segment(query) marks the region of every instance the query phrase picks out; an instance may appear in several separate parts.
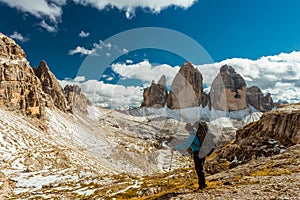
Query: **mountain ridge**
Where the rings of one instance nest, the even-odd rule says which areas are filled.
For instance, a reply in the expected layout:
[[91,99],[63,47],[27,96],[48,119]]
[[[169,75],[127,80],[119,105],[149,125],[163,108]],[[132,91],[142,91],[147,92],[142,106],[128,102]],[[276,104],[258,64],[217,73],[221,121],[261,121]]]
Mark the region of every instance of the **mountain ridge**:
[[160,84],[153,81],[151,86],[149,88],[145,88],[143,94],[144,100],[140,107],[150,107],[154,105],[145,103],[146,99],[152,99],[153,102],[157,101],[157,96],[167,96],[167,102],[160,103],[161,108],[162,107],[166,106],[171,109],[181,109],[200,106],[204,107],[208,106],[209,109],[219,110],[228,112],[239,111],[247,109],[249,110],[249,114],[251,113],[250,106],[254,107],[257,111],[262,112],[269,111],[277,107],[280,103],[274,103],[270,93],[265,96],[257,86],[248,87],[244,79],[239,73],[237,73],[233,67],[226,65],[221,66],[219,72],[213,80],[210,91],[207,93],[203,91],[203,80],[201,72],[190,63],[186,62],[181,67],[173,81],[169,92],[167,93],[166,88],[162,91],[155,90],[150,93],[148,92],[154,87],[159,87]]
[[[234,142],[221,147],[207,160],[206,171],[211,174],[207,176],[208,188],[198,193],[193,192],[196,182],[196,177],[191,167],[191,159],[177,152],[171,157],[170,148],[183,141],[189,135],[184,130],[185,121],[164,117],[165,111],[174,116],[180,116],[175,112],[189,112],[189,108],[178,110],[165,110],[161,109],[162,113],[151,113],[151,115],[133,116],[126,113],[96,107],[89,102],[78,86],[67,86],[63,89],[55,83],[56,77],[52,76],[45,62],[40,65],[45,76],[40,80],[29,65],[24,52],[14,41],[0,34],[0,143],[0,199],[65,198],[69,199],[104,198],[113,198],[128,199],[133,198],[166,199],[182,198],[186,199],[229,198],[234,194],[241,198],[252,197],[264,197],[264,195],[281,195],[288,198],[296,198],[299,193],[299,144],[300,138],[298,125],[300,109],[299,104],[280,106],[277,110],[266,112],[258,121],[259,115],[253,115],[246,122],[252,122],[243,128],[241,123],[225,117],[209,122],[209,127],[220,129],[223,144],[235,138]],[[282,180],[286,184],[287,193],[283,195],[284,189],[280,184]],[[252,188],[256,190],[250,194],[242,192]],[[260,156],[262,152],[266,153],[267,159]],[[297,187],[294,193],[291,189],[293,184]],[[236,96],[237,90],[229,91]],[[258,190],[265,185],[266,191]],[[57,93],[61,97],[56,101]],[[162,78],[159,84],[165,83]],[[253,149],[253,141],[257,147]],[[267,147],[259,148],[268,143]],[[266,136],[261,141],[260,136]],[[269,99],[269,95],[263,98]]]

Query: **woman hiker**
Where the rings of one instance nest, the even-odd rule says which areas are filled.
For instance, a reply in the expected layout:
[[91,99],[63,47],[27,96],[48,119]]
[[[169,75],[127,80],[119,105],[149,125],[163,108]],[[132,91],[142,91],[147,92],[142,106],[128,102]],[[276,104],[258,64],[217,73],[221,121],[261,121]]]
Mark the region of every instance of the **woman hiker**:
[[201,120],[200,122],[193,125],[191,123],[187,123],[185,127],[185,128],[190,134],[188,138],[181,144],[172,149],[171,148],[172,154],[174,150],[180,151],[178,150],[184,149],[188,151],[193,157],[195,168],[198,178],[198,185],[199,185],[198,189],[203,189],[207,186],[205,180],[205,175],[203,170],[203,166],[205,161],[205,156],[202,156],[203,153],[199,154],[202,145],[207,132],[208,132],[208,126],[206,122]]

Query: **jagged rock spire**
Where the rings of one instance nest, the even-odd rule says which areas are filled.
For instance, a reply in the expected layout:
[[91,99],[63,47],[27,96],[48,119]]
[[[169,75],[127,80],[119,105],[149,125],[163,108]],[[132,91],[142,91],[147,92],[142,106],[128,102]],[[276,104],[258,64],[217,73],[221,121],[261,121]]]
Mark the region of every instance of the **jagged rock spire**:
[[193,107],[199,106],[202,102],[203,94],[203,80],[202,75],[198,69],[193,66],[190,62],[185,62],[181,67],[179,71],[176,75],[172,83],[170,93],[168,97],[167,104],[169,108],[174,109]]
[[64,96],[62,88],[59,83],[55,76],[50,70],[45,61],[41,61],[38,68],[34,70],[36,75],[40,80],[42,87],[43,91],[47,94],[50,95],[54,102],[54,104],[56,107],[64,112],[66,112],[67,109],[65,96]]
[[228,111],[234,111],[243,110],[248,108],[247,99],[246,100],[247,94],[247,90],[246,83],[242,76],[235,71],[231,66],[225,65],[220,68],[220,71],[212,83],[210,93],[210,98],[212,107],[217,110]]
[[166,78],[163,74],[160,79],[157,84],[156,84],[154,80],[153,80],[151,85],[149,88],[145,88],[143,94],[144,99],[141,105],[143,107],[163,107],[165,106],[168,95],[166,87]]

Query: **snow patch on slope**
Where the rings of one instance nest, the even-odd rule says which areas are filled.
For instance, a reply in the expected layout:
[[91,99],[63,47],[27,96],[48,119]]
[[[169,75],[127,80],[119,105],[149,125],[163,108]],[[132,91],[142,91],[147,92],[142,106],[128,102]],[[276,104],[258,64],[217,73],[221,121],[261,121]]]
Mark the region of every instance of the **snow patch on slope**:
[[249,115],[251,111],[248,109],[243,109],[245,110],[227,112],[225,111],[211,109],[211,111],[208,106],[204,107],[199,106],[201,107],[193,107],[181,109],[170,109],[167,107],[162,108],[158,108],[144,107],[131,110],[129,112],[130,115],[139,116],[145,116],[149,118],[154,117],[162,117],[175,119],[179,121],[190,122],[194,123],[200,119],[204,119],[208,121],[212,121],[217,119],[226,117],[227,118],[240,120]]
[[258,121],[263,114],[262,112],[256,112],[252,113],[244,118],[243,121],[245,124],[248,124],[252,122]]

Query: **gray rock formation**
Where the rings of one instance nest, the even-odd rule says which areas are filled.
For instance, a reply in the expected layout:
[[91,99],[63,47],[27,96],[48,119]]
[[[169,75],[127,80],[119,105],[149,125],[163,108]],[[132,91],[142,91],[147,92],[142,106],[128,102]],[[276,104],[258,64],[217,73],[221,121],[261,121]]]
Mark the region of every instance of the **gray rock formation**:
[[270,111],[273,107],[277,106],[274,103],[272,98],[270,94],[268,93],[265,97],[264,95],[260,88],[257,87],[257,86],[253,86],[247,89],[247,99],[248,103],[252,106],[257,110],[261,112],[263,112]]
[[187,62],[182,65],[182,66],[177,74],[174,79],[171,86],[171,90],[168,97],[167,102],[167,106],[172,109],[177,109],[191,107],[196,107],[202,104],[203,100],[203,80],[202,75],[198,69],[194,67],[191,63]]
[[248,104],[252,106],[260,112],[266,112],[271,110],[279,105],[279,103],[274,103],[270,93],[264,96],[262,92],[258,87],[254,86],[247,89],[246,83],[242,76],[235,71],[231,66],[225,65],[220,68],[220,72],[215,78],[212,83],[210,92],[207,95],[203,90],[203,79],[201,74],[198,69],[194,68],[192,64],[187,62],[183,64],[181,68],[173,80],[169,94],[167,93],[165,79],[164,75],[157,84],[153,81],[149,88],[144,89],[142,107],[164,107],[166,102],[169,108],[174,109],[180,109],[190,107],[197,107],[201,105],[203,107],[208,106],[211,111],[211,108],[218,110],[229,112],[244,110],[248,108]]
[[68,103],[69,109],[70,112],[73,113],[77,111],[82,112],[80,113],[88,114],[87,107],[92,105],[92,104],[86,97],[82,92],[80,87],[77,85],[68,85],[64,87],[64,92],[66,99]]
[[242,76],[235,71],[231,66],[224,65],[220,68],[220,72],[217,76],[212,83],[210,93],[210,99],[212,107],[217,110],[228,111],[235,111],[247,109],[248,106],[246,96],[247,98],[247,94],[246,83]]
[[141,107],[157,107],[155,108],[163,107],[165,106],[168,95],[166,87],[166,77],[163,75],[160,79],[157,84],[153,81],[150,87],[144,89],[143,96],[144,99],[141,105]]
[[225,146],[217,152],[218,154],[216,158],[209,164],[215,173],[216,172],[224,170],[219,167],[223,166],[227,168],[235,167],[236,165],[243,164],[260,157],[265,157],[284,152],[286,148],[300,143],[300,128],[299,124],[300,118],[300,104],[295,104],[293,105],[281,105],[278,109],[264,113],[259,121],[253,122],[236,131],[236,138],[233,144]]
[[0,34],[0,58],[10,60],[21,60],[26,59],[26,57],[25,53],[21,47],[17,44],[16,43],[15,41],[1,33]]
[[32,68],[26,58],[24,51],[11,39],[0,33],[0,106],[5,107],[10,110],[16,111],[20,111],[25,114],[32,116],[36,116],[40,117],[43,116],[45,106],[51,108],[56,107],[64,112],[67,112],[68,105],[72,113],[75,109],[87,114],[86,106],[91,104],[81,91],[81,89],[77,86],[67,86],[64,92],[55,76],[50,70],[45,61],[41,61],[38,68]]
[[42,87],[43,91],[47,94],[50,95],[54,102],[55,107],[56,107],[64,112],[66,112],[67,109],[65,96],[64,96],[62,88],[57,80],[55,76],[50,70],[45,61],[41,61],[38,68],[37,69],[35,68],[34,70],[36,75],[40,80]]
[[24,52],[19,45],[18,45],[11,39],[0,33],[0,106],[8,108],[9,110],[20,111],[23,113],[28,115],[41,117],[44,109],[46,96],[43,92],[39,79],[35,75],[33,70],[30,66],[27,60]]

